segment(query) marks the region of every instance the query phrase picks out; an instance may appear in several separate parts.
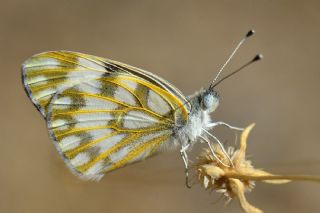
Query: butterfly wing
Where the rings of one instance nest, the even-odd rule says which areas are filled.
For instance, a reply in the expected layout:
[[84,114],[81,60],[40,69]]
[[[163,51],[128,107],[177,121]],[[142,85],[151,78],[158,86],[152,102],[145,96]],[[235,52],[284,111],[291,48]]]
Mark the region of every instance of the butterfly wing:
[[44,117],[46,117],[48,106],[52,98],[57,91],[67,87],[70,87],[83,81],[97,78],[108,72],[103,65],[103,63],[99,62],[98,57],[84,54],[64,51],[55,51],[51,52],[46,52],[35,55],[24,62],[22,66],[22,78],[25,89],[29,97]]
[[190,107],[182,93],[165,80],[149,72],[115,61],[85,54],[65,51],[57,51],[38,54],[27,60],[23,65],[23,81],[28,95],[47,121],[49,132],[57,149],[72,172],[85,179],[100,179],[104,173],[146,158],[167,146],[176,127],[186,122]]
[[[22,66],[22,78],[25,89],[29,97],[40,112],[45,118],[47,113],[49,105],[53,96],[60,90],[71,87],[82,82],[112,74],[125,74],[134,76],[145,80],[171,93],[183,102],[186,102],[184,95],[172,85],[163,79],[149,72],[115,61],[95,56],[75,52],[65,51],[52,51],[50,52],[46,52],[35,55],[24,62]],[[190,107],[187,103],[184,107]]]
[[146,81],[131,75],[116,75],[88,81],[74,86],[57,93],[52,100],[48,110],[48,128],[53,141],[66,163],[73,172],[84,179],[100,179],[104,173],[124,166],[131,163],[145,159],[168,145],[173,133],[176,123],[177,118],[182,119],[185,115],[185,109],[181,110],[175,110],[183,103],[173,95],[162,89]]

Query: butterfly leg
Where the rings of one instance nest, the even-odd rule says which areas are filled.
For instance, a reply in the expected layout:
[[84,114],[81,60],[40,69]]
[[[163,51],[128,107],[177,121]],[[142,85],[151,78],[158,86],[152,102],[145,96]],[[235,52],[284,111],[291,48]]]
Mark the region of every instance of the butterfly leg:
[[226,164],[222,161],[220,159],[215,153],[214,148],[212,146],[210,141],[206,138],[202,136],[198,136],[205,142],[206,142],[214,158],[223,165],[227,167],[230,167],[230,165],[233,167],[233,163],[231,159],[221,143],[216,137],[216,139],[218,143],[225,155],[228,159],[230,163],[231,164],[229,165]]
[[208,126],[208,128],[216,128],[214,127],[222,125],[234,130],[241,131],[245,130],[243,129],[245,128],[236,127],[221,121],[217,121],[217,122],[210,123]]
[[[221,121],[216,121],[218,122],[215,122],[208,124],[208,128],[214,128],[221,125],[225,126],[233,130],[239,131],[243,131],[244,129],[245,128],[236,127]],[[232,160],[230,158],[227,152],[222,144],[217,137],[216,137],[209,132],[205,129],[203,129],[204,132],[216,141],[221,148],[223,152],[227,157],[228,158],[231,165],[232,167],[233,165]],[[210,145],[208,142],[209,148],[210,146]],[[210,148],[211,150],[212,152],[212,149]]]
[[190,145],[189,143],[186,145],[182,146],[181,150],[180,148],[180,153],[185,166],[185,178],[186,176],[185,183],[187,188],[191,188],[191,185],[189,185],[189,173],[188,162],[189,162],[187,153],[186,152]]

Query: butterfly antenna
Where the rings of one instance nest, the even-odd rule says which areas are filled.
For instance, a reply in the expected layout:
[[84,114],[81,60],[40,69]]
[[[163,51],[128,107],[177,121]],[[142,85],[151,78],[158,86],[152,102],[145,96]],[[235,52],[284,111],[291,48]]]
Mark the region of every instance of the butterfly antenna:
[[211,83],[209,88],[212,89],[214,84],[217,80],[227,64],[228,64],[238,50],[247,39],[252,36],[255,32],[254,30],[251,30],[247,32],[245,36],[241,40],[235,48],[229,57],[223,65],[219,70],[218,73],[214,79],[212,83]]
[[223,81],[228,78],[232,76],[242,70],[246,67],[255,62],[260,61],[263,57],[263,55],[261,54],[257,54],[254,58],[239,68],[229,74],[225,76],[217,82],[211,85],[210,84],[210,89],[212,89],[222,82]]

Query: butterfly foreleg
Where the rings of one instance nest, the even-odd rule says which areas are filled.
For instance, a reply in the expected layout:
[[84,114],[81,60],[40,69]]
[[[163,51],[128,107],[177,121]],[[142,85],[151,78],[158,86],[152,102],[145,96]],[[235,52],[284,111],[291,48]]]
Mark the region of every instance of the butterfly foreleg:
[[189,162],[187,153],[186,152],[189,147],[190,147],[190,143],[185,144],[187,145],[182,145],[181,150],[180,148],[180,152],[183,162],[184,162],[185,170],[185,183],[187,188],[191,188],[191,185],[189,185],[189,171],[188,162]]
[[231,129],[239,131],[243,131],[244,129],[245,128],[236,127],[221,121],[216,121],[218,122],[215,122],[208,124],[208,128],[214,128],[221,125],[224,126],[225,126]]

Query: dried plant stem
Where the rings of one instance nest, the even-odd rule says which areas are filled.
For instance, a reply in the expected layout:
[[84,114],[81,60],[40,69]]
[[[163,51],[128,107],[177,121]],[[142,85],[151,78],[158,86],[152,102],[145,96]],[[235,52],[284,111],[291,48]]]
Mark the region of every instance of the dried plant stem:
[[225,173],[224,176],[228,178],[240,179],[245,180],[259,181],[278,180],[286,180],[291,181],[289,180],[302,181],[311,181],[320,183],[320,177],[315,176],[303,175],[261,175],[257,176],[251,175],[247,175],[230,172],[231,173]]

